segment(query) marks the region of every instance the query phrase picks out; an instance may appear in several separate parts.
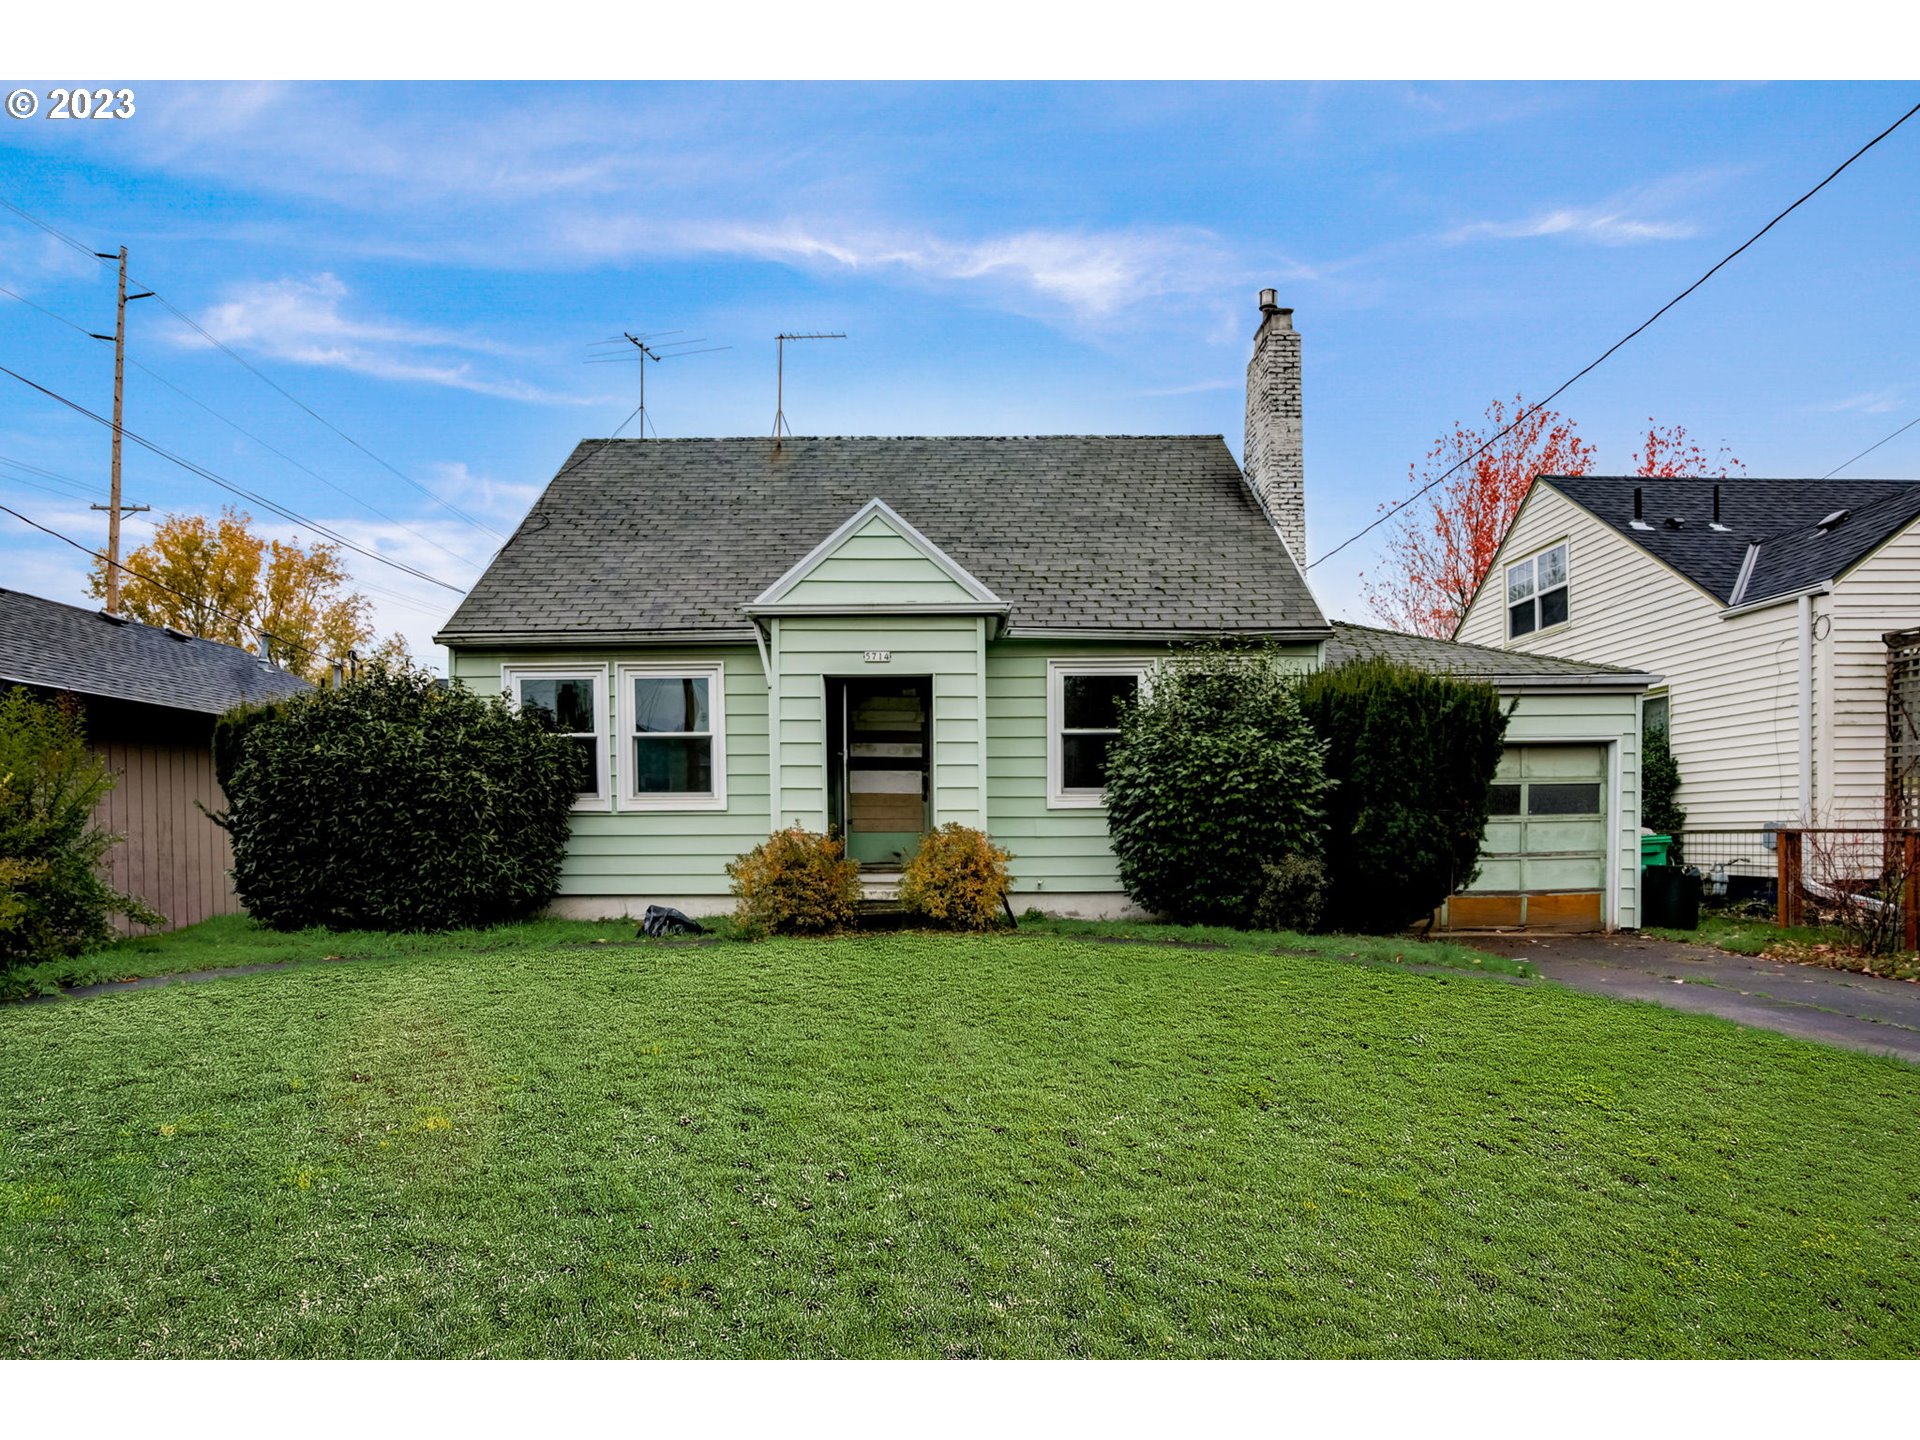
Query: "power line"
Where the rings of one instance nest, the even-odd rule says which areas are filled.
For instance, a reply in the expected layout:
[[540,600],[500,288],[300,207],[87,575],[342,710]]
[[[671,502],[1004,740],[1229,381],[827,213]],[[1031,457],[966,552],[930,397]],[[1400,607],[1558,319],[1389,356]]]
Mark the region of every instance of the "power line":
[[[359,505],[374,515],[461,564],[477,568],[477,562],[451,549],[384,511],[354,491],[332,480],[274,446],[140,361],[129,357],[127,363],[273,455]],[[1,284],[0,292],[54,321],[90,338],[93,334],[77,322],[42,306]]]
[[[262,382],[386,470],[465,522],[499,539],[505,539],[501,532],[461,510],[400,470],[313,409],[212,334],[144,280],[137,280],[175,317]],[[0,205],[81,254],[97,260],[98,253],[4,197],[0,197]]]
[[1468,455],[1400,501],[1384,509],[1377,518],[1304,567],[1309,570],[1331,558],[1424,495],[1478,457],[1628,344],[1840,175],[1846,169],[1920,111],[1918,103],[1881,132],[1867,142],[1813,186],[1646,319],[1538,403],[1522,408],[1510,423]]
[[[442,580],[428,573],[357,544],[326,525],[234,483],[206,468],[184,458],[130,430],[122,429],[123,436],[154,454],[293,523],[304,524],[340,546],[403,573],[461,595],[465,595],[465,588]],[[74,401],[4,366],[0,366],[0,372],[45,395],[79,414],[100,424],[110,426],[112,422]]]
[[1920,417],[1916,417],[1860,452],[1820,478],[1825,479],[1831,478],[1879,448],[1920,423]]
[[293,652],[319,656],[320,652],[314,647],[297,644],[265,630],[247,619],[219,609],[118,561],[109,560],[105,555],[1,503],[0,509],[30,527],[62,542],[89,556],[191,603],[203,606],[209,613],[256,633]]

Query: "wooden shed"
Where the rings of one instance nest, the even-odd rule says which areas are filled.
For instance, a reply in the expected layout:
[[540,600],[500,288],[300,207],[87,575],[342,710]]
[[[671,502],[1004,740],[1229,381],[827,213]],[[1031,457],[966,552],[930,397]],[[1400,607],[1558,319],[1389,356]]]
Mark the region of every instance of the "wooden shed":
[[99,808],[100,821],[126,839],[108,853],[110,883],[146,901],[176,928],[241,909],[230,882],[231,857],[226,833],[206,816],[226,804],[212,772],[211,739],[216,717],[236,704],[282,698],[311,688],[307,682],[236,647],[13,591],[0,590],[0,686],[22,686],[49,697],[69,696],[83,708],[89,743],[118,774],[120,782]]

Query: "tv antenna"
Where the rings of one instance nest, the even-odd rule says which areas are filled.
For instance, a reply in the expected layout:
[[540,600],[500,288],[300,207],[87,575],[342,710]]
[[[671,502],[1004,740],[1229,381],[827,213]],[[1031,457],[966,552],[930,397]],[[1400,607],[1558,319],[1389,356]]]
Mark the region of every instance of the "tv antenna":
[[784,344],[790,341],[821,340],[847,338],[844,332],[817,332],[795,333],[782,332],[776,336],[777,348],[777,370],[776,415],[774,423],[773,436],[777,448],[780,444],[783,433],[791,433],[784,416],[783,403],[784,368]]
[[[639,368],[638,417],[640,421],[639,437],[645,439],[648,424],[645,407],[645,380],[647,363],[731,349],[731,346],[707,346],[704,338],[680,341],[664,340],[668,336],[683,334],[682,330],[637,334],[623,331],[621,336],[591,343],[590,350],[630,345],[635,353],[627,354],[616,351],[591,357],[582,363],[612,363],[637,364]],[[706,346],[702,349],[684,348],[690,346]]]

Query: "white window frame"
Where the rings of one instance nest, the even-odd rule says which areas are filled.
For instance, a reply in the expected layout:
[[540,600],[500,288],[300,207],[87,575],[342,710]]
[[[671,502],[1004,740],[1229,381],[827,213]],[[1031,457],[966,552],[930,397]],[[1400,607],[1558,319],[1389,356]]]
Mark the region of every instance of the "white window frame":
[[605,663],[597,665],[506,664],[502,668],[502,691],[516,710],[521,707],[521,682],[527,679],[586,680],[595,683],[594,716],[596,727],[592,734],[598,744],[598,789],[594,792],[581,792],[572,808],[581,812],[604,812],[611,809],[611,760],[607,720],[609,712],[609,668]]
[[[1571,550],[1569,538],[1562,538],[1550,544],[1542,546],[1530,554],[1503,566],[1501,595],[1504,633],[1508,644],[1523,642],[1534,636],[1558,629],[1571,623]],[[1538,586],[1538,561],[1555,550],[1565,551],[1563,582],[1552,589],[1567,591],[1567,618],[1550,625],[1539,624],[1541,591]],[[1512,630],[1511,574],[1523,566],[1528,567],[1533,575],[1535,587],[1529,599],[1534,609],[1535,625],[1533,629],[1517,636]]]
[[1665,705],[1667,718],[1663,727],[1667,732],[1671,744],[1671,717],[1672,707],[1670,690],[1665,687],[1649,691],[1642,696],[1641,705],[1642,736],[1648,732],[1647,715],[1651,706],[1657,702]]
[[[723,663],[625,663],[616,667],[616,730],[619,780],[618,803],[622,811],[667,812],[700,812],[723,811],[727,808],[725,750],[726,719]],[[710,723],[712,791],[708,793],[635,792],[631,745],[636,738],[632,698],[633,680],[640,679],[703,679],[709,682],[708,709]]]
[[1063,782],[1064,681],[1069,676],[1132,676],[1139,682],[1139,694],[1144,695],[1149,691],[1154,660],[1122,658],[1097,659],[1049,659],[1047,673],[1047,808],[1052,809],[1105,809],[1104,791],[1068,790]]

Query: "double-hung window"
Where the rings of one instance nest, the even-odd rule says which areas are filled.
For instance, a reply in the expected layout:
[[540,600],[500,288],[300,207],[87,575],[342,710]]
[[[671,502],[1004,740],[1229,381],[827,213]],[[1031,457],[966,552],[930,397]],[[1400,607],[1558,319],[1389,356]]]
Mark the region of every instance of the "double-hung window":
[[1083,662],[1051,661],[1048,674],[1048,760],[1049,806],[1053,808],[1095,807],[1102,804],[1108,755],[1119,730],[1120,715],[1124,706],[1133,702],[1146,684],[1148,662]]
[[552,730],[569,737],[583,754],[582,788],[576,801],[576,809],[605,809],[610,795],[604,725],[607,673],[604,666],[567,669],[555,667],[504,667],[503,685],[516,708],[540,714]]
[[623,665],[619,669],[621,804],[623,808],[678,810],[725,809],[724,704],[722,666]]
[[1508,620],[1508,638],[1513,639],[1566,622],[1569,614],[1568,548],[1563,542],[1506,568]]

